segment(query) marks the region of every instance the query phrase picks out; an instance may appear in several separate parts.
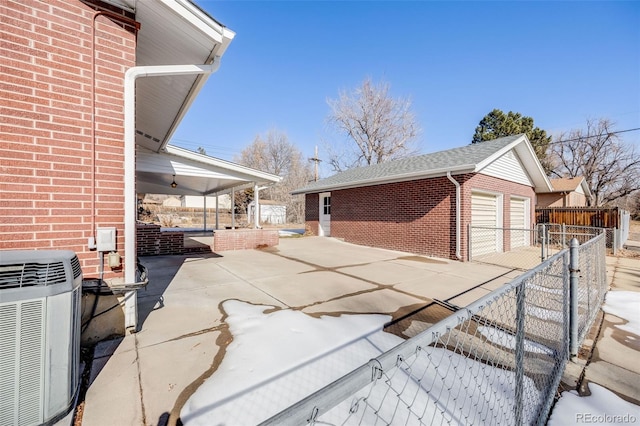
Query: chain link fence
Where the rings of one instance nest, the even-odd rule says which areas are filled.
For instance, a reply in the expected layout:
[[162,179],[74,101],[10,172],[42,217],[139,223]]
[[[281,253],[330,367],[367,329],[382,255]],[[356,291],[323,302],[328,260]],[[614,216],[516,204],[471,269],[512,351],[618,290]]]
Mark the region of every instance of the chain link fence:
[[[509,424],[545,424],[572,346],[579,342],[569,342],[576,335],[583,339],[603,300],[606,289],[605,262],[605,237],[602,233],[574,250],[580,270],[573,269],[573,282],[569,265],[577,263],[568,250],[563,250],[514,280],[407,340],[403,340],[395,347],[262,423],[268,425],[328,424],[333,425],[417,425],[450,424],[478,425]],[[578,321],[570,322],[572,294],[577,301]],[[577,293],[570,291],[570,283],[577,286]]]
[[575,237],[581,245],[598,235],[604,234],[607,253],[616,254],[620,239],[618,230],[614,228],[603,228],[557,224],[538,224],[532,229],[481,227],[469,226],[470,241],[469,248],[469,260],[524,270],[529,270],[554,254],[569,247],[569,242]]

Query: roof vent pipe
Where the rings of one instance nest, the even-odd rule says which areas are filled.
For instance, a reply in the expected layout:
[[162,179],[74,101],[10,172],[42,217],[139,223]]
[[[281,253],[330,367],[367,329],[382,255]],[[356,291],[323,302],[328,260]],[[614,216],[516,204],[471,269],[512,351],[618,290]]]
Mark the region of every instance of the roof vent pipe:
[[460,207],[461,195],[461,191],[460,184],[451,176],[451,172],[449,170],[447,173],[447,178],[455,185],[456,189],[456,251],[455,255],[458,260],[462,260],[460,245],[461,245],[461,211]]

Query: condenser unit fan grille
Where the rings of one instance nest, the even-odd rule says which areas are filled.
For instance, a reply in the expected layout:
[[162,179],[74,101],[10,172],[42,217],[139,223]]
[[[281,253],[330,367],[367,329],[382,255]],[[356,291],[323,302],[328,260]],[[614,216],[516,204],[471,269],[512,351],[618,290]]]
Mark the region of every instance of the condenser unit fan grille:
[[37,286],[44,286],[60,284],[64,284],[67,280],[64,262],[51,262],[49,263],[27,263],[7,265],[0,266],[0,290],[12,288],[17,288]]
[[71,265],[74,279],[78,278],[82,273],[82,272],[79,260],[77,256],[74,256],[71,260]]

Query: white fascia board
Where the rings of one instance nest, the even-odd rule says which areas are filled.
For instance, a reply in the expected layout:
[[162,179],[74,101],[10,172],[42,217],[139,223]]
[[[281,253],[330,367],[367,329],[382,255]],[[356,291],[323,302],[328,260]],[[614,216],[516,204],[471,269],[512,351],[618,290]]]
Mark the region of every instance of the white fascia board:
[[[225,27],[217,22],[189,0],[159,0],[179,16],[187,21],[192,26],[196,28],[212,40],[215,44],[209,56],[203,63],[208,64],[215,60],[219,61],[231,42],[235,36],[235,32]],[[160,144],[159,150],[164,149],[169,142],[186,113],[202,88],[208,79],[210,74],[196,76],[194,84],[188,94],[174,122]]]
[[580,184],[583,190],[585,195],[588,199],[592,197],[592,193],[587,182],[585,178],[583,177]]
[[197,28],[211,39],[218,43],[229,43],[235,35],[231,30],[224,31],[224,27],[213,19],[190,1],[188,0],[159,0],[166,6],[193,26]]
[[549,191],[553,190],[552,185],[543,168],[532,146],[529,142],[525,134],[524,139],[527,143],[518,144],[515,149],[520,158],[522,159],[527,172],[531,178],[535,186],[535,191]]
[[298,190],[290,192],[292,195],[318,193],[327,191],[347,189],[393,183],[404,182],[414,180],[446,176],[448,172],[455,175],[474,172],[474,165],[464,165],[453,168],[447,168],[431,170],[426,174],[424,171],[391,176],[387,176],[379,178],[368,179],[359,181],[354,181],[342,184],[329,185],[319,186],[309,190]]
[[282,177],[270,173],[264,172],[254,169],[235,163],[204,155],[171,145],[167,145],[164,152],[180,157],[209,165],[226,169],[247,176],[248,180],[255,180],[276,183],[281,181]]

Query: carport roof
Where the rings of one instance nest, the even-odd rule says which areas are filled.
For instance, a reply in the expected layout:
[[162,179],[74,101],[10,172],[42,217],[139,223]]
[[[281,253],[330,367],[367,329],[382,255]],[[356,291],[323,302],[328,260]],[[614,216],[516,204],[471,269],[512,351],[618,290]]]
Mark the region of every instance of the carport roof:
[[[212,157],[189,151],[185,149],[168,145],[163,153],[157,153],[139,146],[136,153],[136,192],[177,195],[204,195],[227,192],[232,188],[238,189],[255,185],[269,185],[279,182],[282,178],[278,176],[241,165]],[[170,187],[175,175],[176,188]]]
[[520,134],[433,153],[396,160],[368,166],[351,169],[312,183],[305,187],[294,191],[293,194],[319,193],[319,192],[419,179],[446,175],[448,171],[452,174],[476,173],[509,151],[515,149],[518,155],[537,189],[551,189],[550,183],[525,134]]

